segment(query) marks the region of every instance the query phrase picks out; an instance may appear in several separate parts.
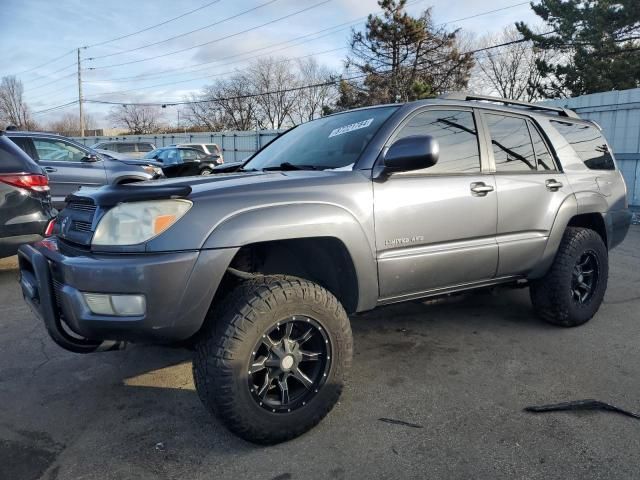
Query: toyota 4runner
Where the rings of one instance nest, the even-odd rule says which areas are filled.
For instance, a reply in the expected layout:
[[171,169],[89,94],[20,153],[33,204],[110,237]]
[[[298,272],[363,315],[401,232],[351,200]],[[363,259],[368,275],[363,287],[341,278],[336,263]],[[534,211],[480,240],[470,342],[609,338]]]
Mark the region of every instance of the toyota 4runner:
[[291,439],[316,425],[337,403],[352,359],[352,338],[348,315],[366,311],[382,305],[501,284],[529,284],[534,311],[544,320],[563,327],[582,325],[596,314],[607,288],[609,250],[622,242],[631,224],[624,181],[599,127],[568,110],[458,93],[445,98],[359,109],[328,116],[290,129],[233,171],[202,178],[165,180],[79,191],[70,197],[57,222],[54,237],[19,249],[20,281],[25,299],[42,320],[53,341],[69,351],[85,353],[120,347],[125,341],[165,343],[191,342],[195,347],[193,370],[196,388],[203,403],[233,432],[255,443],[273,443]]

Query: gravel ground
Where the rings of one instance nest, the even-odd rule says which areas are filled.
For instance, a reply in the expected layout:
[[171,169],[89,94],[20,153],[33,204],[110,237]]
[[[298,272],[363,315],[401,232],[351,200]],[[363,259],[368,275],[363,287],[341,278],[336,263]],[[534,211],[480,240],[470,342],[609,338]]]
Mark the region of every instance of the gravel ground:
[[[355,357],[350,382],[339,404],[319,426],[299,439],[273,447],[259,447],[235,438],[204,410],[196,395],[191,377],[189,352],[177,349],[135,345],[123,351],[83,356],[62,351],[51,342],[19,296],[15,258],[0,262],[0,479],[228,479],[475,478],[498,479],[639,478],[640,421],[609,412],[528,414],[521,410],[527,405],[594,398],[640,412],[640,227],[633,226],[625,243],[612,252],[609,289],[602,309],[590,323],[577,329],[560,329],[542,323],[532,315],[527,290],[499,290],[459,296],[431,302],[396,305],[353,318]],[[381,422],[380,417],[403,421],[415,426]]]

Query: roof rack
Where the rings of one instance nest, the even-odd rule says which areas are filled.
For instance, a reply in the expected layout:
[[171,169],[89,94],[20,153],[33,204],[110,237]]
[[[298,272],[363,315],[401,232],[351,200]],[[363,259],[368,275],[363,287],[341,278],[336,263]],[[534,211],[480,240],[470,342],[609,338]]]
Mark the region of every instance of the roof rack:
[[505,105],[512,105],[537,110],[557,113],[560,116],[579,119],[580,117],[573,111],[569,109],[558,107],[554,107],[514,100],[497,97],[480,95],[474,95],[463,92],[452,92],[438,96],[439,99],[467,101],[484,101],[497,103],[501,103]]

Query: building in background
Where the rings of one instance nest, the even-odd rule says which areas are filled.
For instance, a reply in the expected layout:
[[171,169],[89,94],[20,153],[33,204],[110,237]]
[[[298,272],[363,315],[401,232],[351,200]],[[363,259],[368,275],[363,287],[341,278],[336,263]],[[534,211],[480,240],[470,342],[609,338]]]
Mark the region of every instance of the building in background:
[[572,98],[547,101],[543,103],[550,105],[565,107],[576,111],[581,117],[595,121],[601,126],[607,139],[613,150],[620,169],[624,176],[628,190],[629,203],[640,210],[640,87],[635,89],[597,93]]

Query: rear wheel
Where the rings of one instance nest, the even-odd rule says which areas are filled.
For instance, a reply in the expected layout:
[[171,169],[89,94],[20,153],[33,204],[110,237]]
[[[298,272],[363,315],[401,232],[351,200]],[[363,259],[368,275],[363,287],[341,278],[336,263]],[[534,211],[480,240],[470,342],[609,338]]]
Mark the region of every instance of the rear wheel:
[[547,275],[531,284],[530,295],[536,313],[545,320],[553,324],[566,327],[582,325],[592,318],[598,310],[603,300],[607,285],[608,275],[608,254],[606,246],[598,233],[590,229],[569,227],[565,233],[553,264]]
[[252,442],[267,444],[282,442],[302,434],[314,426],[333,408],[341,393],[346,373],[351,363],[352,341],[348,317],[336,298],[321,286],[299,278],[279,276],[261,276],[241,283],[212,314],[211,327],[197,345],[193,368],[195,384],[201,400],[231,431]]
[[204,168],[200,171],[200,175],[205,175],[203,176],[210,175],[213,173],[213,170],[209,168]]

